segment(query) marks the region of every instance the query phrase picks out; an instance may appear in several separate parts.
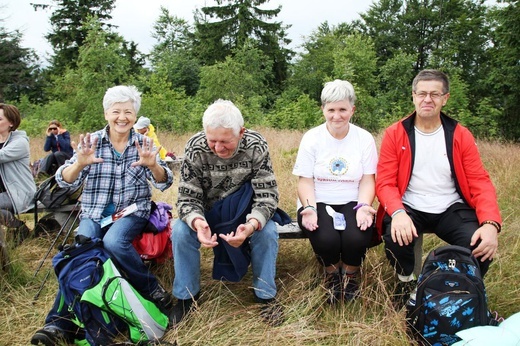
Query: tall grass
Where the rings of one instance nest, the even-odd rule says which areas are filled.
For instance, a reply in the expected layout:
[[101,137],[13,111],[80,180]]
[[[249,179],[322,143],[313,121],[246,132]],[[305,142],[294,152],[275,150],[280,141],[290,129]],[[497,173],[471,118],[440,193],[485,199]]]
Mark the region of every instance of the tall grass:
[[[176,328],[169,330],[164,339],[171,342],[175,340],[181,345],[409,345],[404,319],[404,311],[397,311],[392,307],[390,296],[394,283],[393,273],[384,256],[381,246],[370,249],[362,268],[363,275],[361,297],[352,303],[331,307],[324,302],[325,295],[318,265],[307,239],[280,240],[277,270],[278,296],[284,307],[285,321],[280,327],[270,327],[260,320],[258,307],[253,301],[250,272],[240,283],[228,283],[211,280],[212,250],[202,249],[202,294],[196,310]],[[520,218],[518,214],[520,175],[520,149],[518,145],[493,142],[478,142],[486,166],[495,184],[504,221],[503,230],[499,238],[499,252],[485,279],[491,308],[505,318],[520,310],[520,284],[517,277],[520,266]],[[32,275],[52,241],[52,237],[42,237],[25,241],[20,247],[10,249],[11,273],[2,275],[0,282],[0,345],[28,345],[31,335],[43,325],[45,316],[53,301],[57,285],[52,271],[37,301],[33,298],[50,267],[50,258],[35,279]],[[297,179],[291,173],[302,133],[295,131],[281,131],[269,129],[258,129],[268,140],[281,195],[280,206],[295,218],[296,185]],[[159,133],[162,145],[182,156],[184,145],[189,136]],[[153,269],[166,288],[171,289],[174,274],[172,262]],[[176,184],[166,192],[154,192],[154,199],[175,204],[177,192]],[[31,143],[33,159],[43,157],[43,140],[35,139]],[[425,236],[424,253],[443,243],[433,236]]]

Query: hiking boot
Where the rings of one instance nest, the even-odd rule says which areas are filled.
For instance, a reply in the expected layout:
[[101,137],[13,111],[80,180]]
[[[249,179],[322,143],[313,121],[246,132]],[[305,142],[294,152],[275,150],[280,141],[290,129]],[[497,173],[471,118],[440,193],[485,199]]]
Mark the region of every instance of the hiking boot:
[[168,315],[169,314],[173,304],[173,299],[172,295],[168,292],[160,285],[159,285],[157,289],[153,292],[152,291],[151,298],[152,300],[164,314]]
[[327,273],[325,280],[325,285],[327,292],[327,301],[330,305],[334,305],[340,301],[341,301],[343,293],[342,292],[342,275],[338,271],[334,273]]
[[50,325],[44,327],[36,332],[31,339],[31,345],[37,345],[54,346],[59,344],[65,342],[69,341],[64,332],[61,328],[54,326]]
[[281,325],[284,321],[283,307],[275,298],[265,299],[260,298],[254,295],[255,301],[261,304],[260,315],[264,322],[274,327]]
[[199,292],[191,299],[178,299],[177,303],[173,307],[169,315],[169,321],[171,326],[175,326],[180,323],[183,318],[194,308],[193,304],[199,297]]
[[359,295],[359,282],[360,276],[358,272],[357,273],[351,274],[345,274],[343,280],[343,299],[348,302],[358,297]]
[[397,284],[392,297],[392,301],[395,308],[399,310],[406,305],[411,293],[416,289],[417,285],[417,280],[413,280],[406,282],[399,280]]

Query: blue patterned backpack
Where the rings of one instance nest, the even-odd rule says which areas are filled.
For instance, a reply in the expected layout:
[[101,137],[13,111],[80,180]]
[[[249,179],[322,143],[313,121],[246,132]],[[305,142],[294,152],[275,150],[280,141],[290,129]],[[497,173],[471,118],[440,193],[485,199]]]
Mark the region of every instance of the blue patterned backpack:
[[488,309],[486,291],[480,271],[478,262],[469,249],[453,245],[448,245],[437,248],[430,252],[424,263],[419,277],[415,300],[411,298],[407,305],[407,316],[410,329],[419,342],[429,345],[450,345],[460,340],[454,333],[472,327],[492,324],[492,319]]

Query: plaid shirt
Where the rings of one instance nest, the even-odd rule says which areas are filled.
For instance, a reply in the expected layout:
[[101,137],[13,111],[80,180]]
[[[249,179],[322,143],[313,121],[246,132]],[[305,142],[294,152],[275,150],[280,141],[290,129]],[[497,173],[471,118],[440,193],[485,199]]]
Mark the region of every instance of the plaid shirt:
[[108,124],[105,128],[92,134],[98,138],[98,142],[95,156],[104,159],[102,163],[93,164],[84,168],[74,182],[68,183],[63,180],[62,173],[63,169],[73,164],[77,159],[76,154],[56,171],[56,180],[59,186],[65,187],[70,186],[80,186],[84,181],[84,186],[81,201],[82,209],[81,218],[90,218],[98,223],[102,218],[102,213],[109,204],[113,203],[117,212],[136,202],[137,209],[134,215],[148,219],[150,214],[152,191],[149,181],[158,189],[163,191],[173,184],[173,174],[164,162],[158,158],[159,164],[166,170],[168,177],[167,182],[157,183],[148,167],[141,166],[131,167],[131,164],[139,160],[139,155],[135,143],[136,139],[142,145],[144,136],[136,132],[132,129],[129,141],[121,156],[117,157],[108,135],[109,128]]

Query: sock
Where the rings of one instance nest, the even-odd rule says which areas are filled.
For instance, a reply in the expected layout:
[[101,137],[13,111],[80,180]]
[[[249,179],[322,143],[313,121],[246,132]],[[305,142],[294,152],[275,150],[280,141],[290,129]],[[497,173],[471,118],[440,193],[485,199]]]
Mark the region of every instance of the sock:
[[398,274],[398,279],[402,282],[409,282],[415,280],[415,276],[413,273],[408,276],[406,276]]
[[342,268],[341,272],[343,273],[341,274],[351,277],[358,275],[360,272],[360,270],[349,271],[343,268]]

